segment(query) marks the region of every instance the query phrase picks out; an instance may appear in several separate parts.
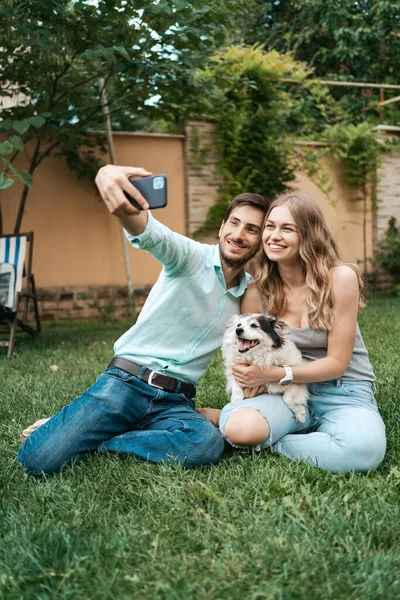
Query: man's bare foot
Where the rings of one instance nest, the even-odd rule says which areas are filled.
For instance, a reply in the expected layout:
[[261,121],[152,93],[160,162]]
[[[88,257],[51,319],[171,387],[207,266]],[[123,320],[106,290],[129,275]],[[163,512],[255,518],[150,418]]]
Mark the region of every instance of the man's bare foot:
[[196,411],[212,423],[217,426],[219,425],[219,421],[221,412],[221,410],[212,408],[197,408]]
[[23,441],[34,431],[49,420],[49,418],[44,418],[46,419],[41,419],[37,421],[31,425],[22,432],[20,436],[20,440]]

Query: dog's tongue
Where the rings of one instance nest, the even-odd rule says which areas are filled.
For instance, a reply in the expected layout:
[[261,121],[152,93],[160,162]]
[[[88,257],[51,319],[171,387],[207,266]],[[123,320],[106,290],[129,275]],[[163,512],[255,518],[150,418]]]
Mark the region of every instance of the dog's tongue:
[[238,340],[239,344],[239,350],[240,352],[244,352],[248,350],[252,347],[256,345],[257,342],[253,340],[248,340],[239,338]]

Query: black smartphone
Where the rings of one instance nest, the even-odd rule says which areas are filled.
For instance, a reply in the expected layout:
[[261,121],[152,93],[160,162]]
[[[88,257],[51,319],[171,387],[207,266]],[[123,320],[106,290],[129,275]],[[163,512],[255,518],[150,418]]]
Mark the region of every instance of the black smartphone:
[[[129,179],[130,183],[136,187],[148,203],[151,209],[162,208],[167,205],[167,176],[162,174],[163,175],[156,175],[138,179]],[[143,210],[141,206],[126,192],[123,193],[132,204],[134,206],[140,210]]]

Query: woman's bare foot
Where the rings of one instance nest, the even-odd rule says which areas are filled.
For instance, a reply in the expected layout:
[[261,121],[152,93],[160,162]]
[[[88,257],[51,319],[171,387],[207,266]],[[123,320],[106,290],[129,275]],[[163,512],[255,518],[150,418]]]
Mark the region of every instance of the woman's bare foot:
[[212,423],[217,426],[219,425],[219,421],[221,412],[221,410],[212,408],[197,408],[196,411]]
[[34,431],[49,420],[49,418],[44,418],[46,419],[41,419],[37,421],[31,425],[22,432],[20,436],[20,440],[23,441]]

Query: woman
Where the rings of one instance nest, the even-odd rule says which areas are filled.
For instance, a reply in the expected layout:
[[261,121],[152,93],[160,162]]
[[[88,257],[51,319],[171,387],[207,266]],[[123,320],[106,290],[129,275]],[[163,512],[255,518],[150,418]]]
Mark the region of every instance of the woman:
[[[263,394],[245,400],[239,405],[226,404],[220,415],[210,409],[201,412],[216,422],[219,418],[221,432],[231,445],[266,448],[297,461],[305,461],[332,472],[365,471],[377,468],[384,456],[386,448],[385,427],[379,414],[373,392],[375,377],[357,323],[357,314],[362,305],[360,294],[361,281],[357,267],[340,261],[336,244],[325,223],[322,213],[315,202],[307,196],[293,193],[280,197],[272,203],[266,217],[262,248],[257,259],[258,275],[255,282],[250,285],[242,301],[242,313],[265,312],[285,322],[291,329],[290,337],[303,353],[304,364],[292,368],[293,382],[309,384],[310,397],[306,423],[298,423],[280,396]],[[233,373],[240,386],[253,389],[247,395],[258,393],[266,381],[280,382],[287,374],[287,370],[279,365],[264,370],[243,361],[234,367]]]

